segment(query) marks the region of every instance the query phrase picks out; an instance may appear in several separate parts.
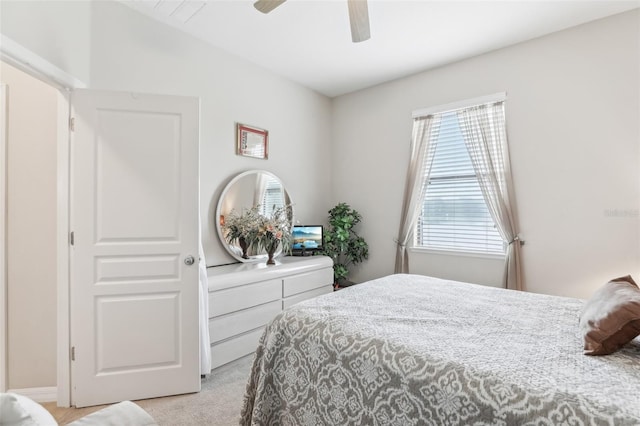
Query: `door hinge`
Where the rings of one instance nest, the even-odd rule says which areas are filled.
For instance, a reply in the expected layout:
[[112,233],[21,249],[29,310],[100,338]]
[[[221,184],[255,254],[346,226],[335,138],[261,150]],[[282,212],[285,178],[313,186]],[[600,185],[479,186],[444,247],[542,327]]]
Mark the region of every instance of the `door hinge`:
[[73,345],[71,348],[70,354],[72,362],[73,361],[75,361],[75,348]]
[[69,127],[71,131],[75,131],[75,119],[74,117],[70,117],[69,122]]
[[74,234],[73,230],[71,233],[70,231],[70,245],[72,245],[73,246],[75,241]]

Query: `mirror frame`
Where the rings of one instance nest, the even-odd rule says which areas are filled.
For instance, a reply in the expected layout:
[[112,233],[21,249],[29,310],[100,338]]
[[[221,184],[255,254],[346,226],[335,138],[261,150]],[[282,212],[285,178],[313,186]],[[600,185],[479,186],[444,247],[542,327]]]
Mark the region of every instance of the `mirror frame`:
[[[216,224],[217,233],[220,242],[224,247],[228,254],[238,261],[245,263],[250,263],[268,259],[266,258],[269,256],[265,253],[261,253],[256,255],[252,255],[249,259],[245,259],[231,248],[228,242],[225,240],[220,221],[222,211],[223,202],[231,187],[236,183],[247,176],[260,173],[265,174],[279,181],[287,197],[290,201],[291,211],[291,227],[295,222],[295,214],[290,194],[279,177],[272,173],[265,170],[257,169],[253,169],[240,173],[235,176],[226,184],[219,197],[214,220]],[[280,245],[276,250],[274,257],[279,257],[282,253],[282,246]]]

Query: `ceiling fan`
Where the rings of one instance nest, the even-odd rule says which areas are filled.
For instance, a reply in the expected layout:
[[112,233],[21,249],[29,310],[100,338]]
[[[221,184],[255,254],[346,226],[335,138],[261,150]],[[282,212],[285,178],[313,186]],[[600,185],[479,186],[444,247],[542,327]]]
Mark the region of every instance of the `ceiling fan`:
[[[352,38],[352,42],[359,42],[367,40],[370,38],[370,32],[368,12],[367,0],[347,0],[349,13]],[[268,13],[286,1],[287,0],[258,0],[254,3],[254,7],[262,13]]]

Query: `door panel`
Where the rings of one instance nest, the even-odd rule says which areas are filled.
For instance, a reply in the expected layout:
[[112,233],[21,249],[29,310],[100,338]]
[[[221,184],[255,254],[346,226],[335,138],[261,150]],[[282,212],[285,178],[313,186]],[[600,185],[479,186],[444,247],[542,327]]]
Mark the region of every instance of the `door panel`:
[[143,281],[174,280],[179,279],[180,265],[180,259],[178,255],[156,255],[154,256],[110,256],[96,257],[95,278],[96,284],[125,284],[131,281]]
[[97,126],[100,132],[96,141],[96,163],[97,225],[96,243],[108,243],[120,241],[139,242],[153,240],[178,241],[181,163],[180,147],[180,134],[181,116],[177,114],[125,111],[100,110],[96,112]]
[[72,116],[75,122],[71,146],[71,228],[75,236],[71,252],[71,339],[76,359],[72,363],[72,402],[76,407],[200,391],[198,332],[198,265],[184,263],[188,256],[198,257],[198,171],[199,103],[197,98],[79,90],[72,94]]
[[[161,366],[178,366],[180,362],[179,342],[180,334],[176,320],[179,316],[179,294],[174,292],[165,294],[151,294],[135,296],[102,296],[96,299],[97,359],[97,374],[124,372],[128,370],[151,369]],[[122,329],[127,329],[127,333],[122,333]],[[137,314],[145,311],[145,315]]]

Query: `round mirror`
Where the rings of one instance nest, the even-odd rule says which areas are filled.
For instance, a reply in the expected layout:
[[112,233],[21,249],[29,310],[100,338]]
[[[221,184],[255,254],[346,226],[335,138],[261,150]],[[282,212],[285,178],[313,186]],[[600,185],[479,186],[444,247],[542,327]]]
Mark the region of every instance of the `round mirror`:
[[[230,255],[240,262],[249,262],[264,259],[268,256],[264,251],[256,252],[254,247],[244,248],[245,255],[243,258],[243,248],[237,238],[230,243],[223,228],[225,221],[231,213],[240,214],[258,205],[258,213],[266,216],[270,216],[274,208],[292,205],[290,197],[280,179],[270,172],[259,170],[250,170],[242,173],[233,178],[226,186],[222,192],[216,210],[216,227],[221,242]],[[275,252],[276,256],[280,255],[283,247],[279,246]],[[291,226],[293,223],[293,216],[291,219]]]

